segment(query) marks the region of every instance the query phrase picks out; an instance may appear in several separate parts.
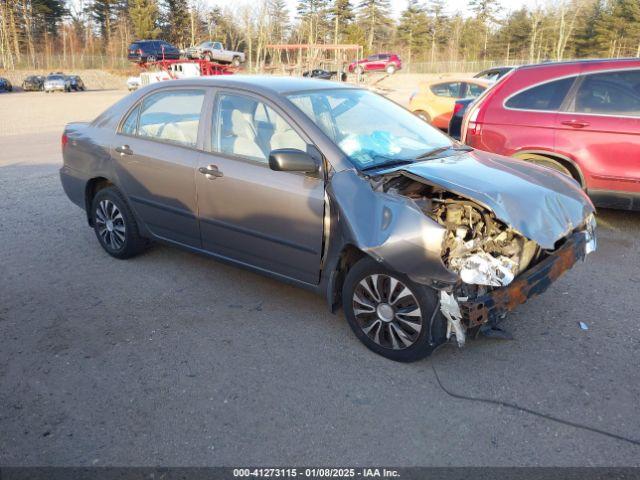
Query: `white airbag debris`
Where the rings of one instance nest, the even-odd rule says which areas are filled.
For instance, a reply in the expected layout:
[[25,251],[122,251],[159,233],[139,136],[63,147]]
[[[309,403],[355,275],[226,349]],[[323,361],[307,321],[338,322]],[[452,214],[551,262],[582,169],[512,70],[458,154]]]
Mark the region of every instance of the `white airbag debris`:
[[483,251],[464,257],[452,258],[450,263],[452,268],[458,271],[461,278],[464,283],[494,286],[505,286],[511,283],[515,276],[518,270],[518,264],[514,261],[504,256],[495,257]]
[[458,346],[463,347],[465,343],[465,330],[461,323],[462,315],[458,303],[453,295],[444,291],[440,291],[440,307],[441,311],[447,320],[447,331],[446,336],[448,340],[452,334],[455,335]]

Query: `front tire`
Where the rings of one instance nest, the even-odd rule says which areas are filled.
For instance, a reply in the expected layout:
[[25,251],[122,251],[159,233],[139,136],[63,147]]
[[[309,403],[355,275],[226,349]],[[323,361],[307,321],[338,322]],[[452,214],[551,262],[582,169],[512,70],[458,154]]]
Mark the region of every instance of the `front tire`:
[[364,257],[353,266],[346,276],[342,293],[344,312],[350,326],[357,337],[371,350],[392,360],[403,362],[413,362],[429,356],[446,339],[446,322],[439,309],[437,292],[431,288],[414,283],[405,275],[388,269],[369,257]]
[[99,191],[93,199],[91,208],[92,222],[96,236],[103,249],[110,255],[116,258],[123,259],[130,258],[140,253],[145,249],[146,241],[139,234],[139,229],[133,213],[119,190],[114,187],[109,187]]

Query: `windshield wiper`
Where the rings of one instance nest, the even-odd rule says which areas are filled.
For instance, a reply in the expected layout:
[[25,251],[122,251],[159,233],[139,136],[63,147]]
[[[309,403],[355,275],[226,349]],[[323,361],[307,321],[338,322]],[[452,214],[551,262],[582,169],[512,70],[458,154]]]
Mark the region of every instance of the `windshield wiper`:
[[391,168],[397,166],[409,164],[414,162],[414,160],[406,159],[398,159],[400,160],[391,161],[387,163],[382,163],[362,168],[361,167],[361,171],[367,171],[380,168]]
[[448,146],[439,147],[426,152],[416,157],[416,160],[422,160],[432,158],[441,153],[448,151],[469,151],[473,150],[472,148],[464,145],[460,146],[450,145],[446,145]]

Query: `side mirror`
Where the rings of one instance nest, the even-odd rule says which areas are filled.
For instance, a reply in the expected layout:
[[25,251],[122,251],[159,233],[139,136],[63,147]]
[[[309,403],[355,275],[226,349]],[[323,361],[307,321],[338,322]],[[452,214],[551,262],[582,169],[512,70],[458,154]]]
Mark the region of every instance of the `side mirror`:
[[277,171],[294,171],[310,173],[316,173],[319,169],[318,162],[307,153],[297,149],[284,148],[271,151],[269,157],[269,165],[272,170]]

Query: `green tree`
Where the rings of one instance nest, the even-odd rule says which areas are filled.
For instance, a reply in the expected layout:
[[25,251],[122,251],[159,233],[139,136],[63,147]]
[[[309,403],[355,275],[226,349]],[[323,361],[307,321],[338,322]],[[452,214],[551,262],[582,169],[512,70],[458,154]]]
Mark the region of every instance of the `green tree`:
[[289,26],[289,15],[285,0],[269,0],[267,7],[267,13],[269,17],[269,21],[271,34],[271,39],[276,43],[284,43]]
[[159,35],[160,31],[158,27],[158,6],[155,0],[130,0],[129,10],[129,14],[136,37],[142,39],[155,38]]
[[328,0],[299,0],[297,6],[297,10],[300,21],[300,26],[302,35],[307,38],[308,43],[314,44],[321,40],[325,40],[328,29],[329,21],[328,17],[329,13],[328,4]]
[[428,39],[427,35],[429,24],[425,7],[417,0],[409,0],[407,7],[401,14],[397,30],[397,38],[407,50],[407,61],[410,66],[414,53],[424,48]]
[[341,43],[346,36],[348,36],[351,23],[355,20],[355,15],[350,0],[335,0],[331,12],[331,17],[334,29],[333,39],[334,43]]
[[498,9],[498,5],[497,0],[469,0],[469,6],[475,17],[475,19],[481,27],[482,33],[482,56],[486,58],[488,46],[488,43],[491,27],[496,18],[496,13]]
[[187,0],[165,0],[164,4],[166,12],[164,30],[165,38],[172,43],[182,48],[188,46],[190,35],[189,5]]
[[367,34],[367,41],[366,46],[368,51],[372,52],[374,42],[379,42],[388,36],[392,22],[390,19],[390,9],[389,0],[361,0],[358,6],[358,17],[363,29]]
[[86,6],[87,12],[89,14],[99,27],[100,33],[105,45],[109,43],[110,38],[118,16],[127,9],[127,4],[126,0],[92,0],[94,1]]

